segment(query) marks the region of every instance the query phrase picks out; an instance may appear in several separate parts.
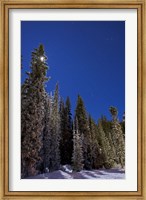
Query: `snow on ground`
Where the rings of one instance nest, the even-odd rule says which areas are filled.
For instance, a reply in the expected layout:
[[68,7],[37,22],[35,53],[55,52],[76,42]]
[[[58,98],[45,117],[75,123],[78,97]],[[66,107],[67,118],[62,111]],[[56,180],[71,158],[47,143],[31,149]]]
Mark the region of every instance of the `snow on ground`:
[[65,172],[72,173],[73,171],[70,166],[71,165],[63,165],[62,167]]
[[92,179],[93,178],[94,180],[94,177],[91,177],[91,175],[89,175],[87,171],[83,170],[80,172],[79,172],[81,175],[87,179]]
[[84,170],[80,172],[85,178],[92,179],[124,179],[125,177],[125,172],[114,170],[115,171],[107,170],[103,169],[105,170],[94,170],[90,171]]
[[36,176],[29,177],[26,179],[124,179],[125,177],[125,170],[123,169],[118,169],[114,168],[116,169],[108,169],[90,170],[83,170],[79,172],[75,172],[70,170],[62,171],[64,170],[59,170],[52,172],[48,173],[40,174]]
[[66,178],[67,179],[73,179],[73,177],[67,173],[60,170],[59,170],[62,176]]

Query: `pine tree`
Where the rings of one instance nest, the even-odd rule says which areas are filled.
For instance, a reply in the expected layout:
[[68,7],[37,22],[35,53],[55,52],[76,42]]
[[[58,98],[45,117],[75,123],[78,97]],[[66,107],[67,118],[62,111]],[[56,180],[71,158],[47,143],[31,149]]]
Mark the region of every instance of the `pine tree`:
[[75,123],[73,127],[73,153],[72,160],[73,166],[73,170],[77,171],[81,171],[83,168],[83,150],[82,145],[81,134],[79,132],[78,121],[76,117],[74,124]]
[[109,157],[111,162],[110,163],[111,166],[114,166],[116,159],[116,152],[114,144],[112,138],[112,122],[107,120],[108,119],[104,116],[102,116],[100,120],[100,122],[106,137],[108,140],[110,147]]
[[61,127],[61,133],[60,146],[61,164],[71,164],[71,160],[73,148],[73,138],[72,121],[71,108],[70,101],[69,97],[67,97],[65,105],[64,104],[63,100],[60,101],[60,109]]
[[41,160],[41,158],[39,154],[43,144],[42,143],[44,124],[43,122],[44,118],[44,104],[46,95],[45,88],[45,83],[48,79],[46,76],[47,69],[48,69],[46,61],[47,58],[44,51],[43,45],[40,45],[39,47],[32,52],[31,71],[32,72],[27,73],[28,77],[22,86],[21,91],[21,173],[22,177],[23,177],[35,175],[40,171],[37,169],[38,164]]
[[66,150],[64,142],[64,136],[65,138],[64,134],[66,129],[66,120],[65,115],[66,117],[65,112],[65,107],[63,99],[61,97],[60,104],[60,112],[59,110],[60,114],[60,133],[61,131],[60,136],[60,148],[59,146],[60,150],[60,161],[62,165],[65,164],[66,164],[66,159],[65,154],[66,156]]
[[101,156],[102,154],[101,158],[102,164],[106,169],[107,167],[107,169],[112,167],[114,163],[114,158],[110,155],[112,155],[112,149],[108,139],[106,136],[102,126],[101,120],[99,120],[98,125],[99,142],[99,143],[101,147]]
[[89,122],[89,126],[91,137],[91,164],[92,168],[96,169],[100,167],[102,163],[101,164],[101,159],[100,148],[101,148],[98,143],[97,131],[97,127],[94,121],[90,115],[89,116],[88,120]]
[[45,103],[45,118],[44,122],[45,122],[44,132],[43,145],[44,155],[43,170],[45,171],[47,170],[45,169],[50,167],[51,151],[52,135],[52,128],[53,130],[51,117],[52,109],[52,96],[51,96],[47,94],[46,100]]
[[83,143],[83,150],[84,164],[84,168],[87,169],[91,169],[91,136],[89,128],[88,120],[86,111],[83,100],[82,99],[78,94],[77,104],[75,112],[75,117],[78,121],[78,124],[79,132],[81,135],[81,136]]
[[60,166],[60,151],[59,147],[60,143],[60,121],[59,104],[59,90],[58,83],[56,86],[54,95],[52,105],[52,109],[50,118],[49,123],[49,131],[51,135],[50,148],[49,165],[48,167],[51,171],[58,170]]
[[123,167],[124,167],[125,163],[125,144],[123,136],[122,128],[117,117],[118,116],[118,112],[116,108],[111,106],[109,110],[110,110],[112,117],[112,137],[116,152],[117,163],[122,165],[120,166]]

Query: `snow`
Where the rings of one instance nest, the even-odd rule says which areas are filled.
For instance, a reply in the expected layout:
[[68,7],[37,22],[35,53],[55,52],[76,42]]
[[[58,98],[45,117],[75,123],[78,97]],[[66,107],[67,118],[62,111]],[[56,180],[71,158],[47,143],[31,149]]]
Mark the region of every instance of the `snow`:
[[92,171],[82,170],[83,171],[79,172],[82,176],[88,179],[124,179],[125,177],[125,173],[112,173],[105,170],[96,170]]
[[[122,179],[125,178],[125,176],[123,176],[123,173],[119,173],[117,174],[117,173],[112,173],[110,174],[108,172],[102,171],[103,175],[100,176],[100,178],[102,178],[102,179]],[[124,174],[125,175],[125,174]]]
[[83,171],[79,172],[82,176],[88,179],[94,179],[94,177],[90,177],[92,176],[86,174],[86,171],[81,170]]
[[49,173],[49,170],[46,166],[45,171],[47,173]]
[[60,170],[59,170],[62,176],[64,176],[64,178],[68,179],[72,179],[74,178],[70,175]]
[[64,165],[63,168],[65,172],[72,173],[74,171],[72,169],[68,169],[71,167],[68,165]]
[[51,172],[37,175],[38,176],[29,177],[26,179],[125,179],[125,170],[123,169],[114,168],[112,169],[106,170],[108,169],[91,170],[83,170],[79,172],[71,171],[73,170],[69,169],[70,167],[71,166],[66,166],[65,168],[64,165],[61,171],[61,169],[56,171]]

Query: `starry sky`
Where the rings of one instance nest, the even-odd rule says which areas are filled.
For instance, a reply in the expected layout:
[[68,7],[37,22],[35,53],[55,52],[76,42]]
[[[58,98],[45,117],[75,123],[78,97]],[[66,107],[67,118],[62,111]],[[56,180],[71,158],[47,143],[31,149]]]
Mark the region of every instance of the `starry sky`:
[[86,109],[96,121],[104,114],[108,119],[111,119],[109,108],[111,105],[117,107],[119,112],[119,118],[121,119],[125,109],[125,21],[21,21],[21,54],[23,58],[22,83],[26,77],[25,75],[25,71],[30,71],[31,52],[41,44],[44,44],[45,52],[48,58],[47,62],[49,67],[47,75],[51,77],[50,81],[46,84],[47,92],[54,91],[56,83],[59,82],[59,92],[61,97],[65,100],[68,95],[71,101],[72,113],[74,114],[78,93],[83,98]]

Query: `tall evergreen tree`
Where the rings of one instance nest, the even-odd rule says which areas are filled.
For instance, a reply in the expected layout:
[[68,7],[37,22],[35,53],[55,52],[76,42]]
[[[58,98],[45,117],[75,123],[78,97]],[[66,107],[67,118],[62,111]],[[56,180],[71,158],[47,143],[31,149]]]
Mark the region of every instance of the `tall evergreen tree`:
[[73,153],[72,160],[73,166],[73,170],[77,171],[81,171],[83,168],[83,152],[82,143],[81,134],[79,132],[78,121],[76,117],[75,120],[73,127]]
[[101,148],[98,142],[97,131],[97,127],[94,121],[90,115],[89,116],[89,126],[91,137],[91,145],[90,143],[91,147],[90,145],[91,151],[91,164],[92,168],[96,169],[100,167],[102,165],[101,158],[101,154],[100,150]]
[[60,143],[60,121],[59,104],[59,87],[57,83],[55,90],[54,96],[53,98],[52,107],[51,116],[49,122],[49,130],[51,135],[50,148],[50,153],[49,166],[48,166],[51,171],[59,169],[60,165],[60,151],[59,147]]
[[125,164],[125,144],[123,135],[122,128],[117,117],[118,116],[118,112],[117,108],[111,106],[109,110],[110,110],[112,117],[112,137],[116,152],[117,163],[118,163],[119,165],[120,163],[123,168]]
[[73,138],[72,121],[71,108],[70,101],[69,97],[67,97],[65,105],[64,104],[63,100],[60,101],[60,111],[61,133],[60,146],[61,164],[71,164],[71,160],[73,148]]
[[45,124],[44,131],[43,146],[44,156],[43,165],[43,169],[45,172],[46,168],[49,168],[50,167],[51,153],[52,135],[52,128],[53,130],[52,123],[51,115],[52,113],[52,96],[48,95],[47,94],[45,105],[45,118],[44,122]]
[[77,118],[78,122],[78,126],[79,132],[81,135],[81,136],[83,143],[83,150],[84,164],[84,168],[87,169],[91,169],[91,135],[90,133],[88,120],[86,111],[83,100],[82,100],[81,96],[78,95],[77,104],[75,112],[75,118]]
[[45,55],[44,49],[43,45],[40,45],[39,47],[32,52],[31,71],[32,72],[27,73],[28,77],[22,86],[21,91],[21,159],[21,173],[22,177],[30,176],[35,175],[38,173],[37,166],[41,159],[40,155],[39,155],[43,144],[42,143],[44,124],[43,122],[44,118],[44,104],[46,95],[45,88],[45,82],[49,79],[46,77],[46,73],[48,68],[46,61],[47,57]]
[[104,116],[102,116],[100,120],[100,122],[106,137],[108,140],[110,146],[109,157],[110,161],[110,165],[113,166],[115,164],[116,158],[116,152],[114,144],[112,138],[112,122],[107,120],[108,119]]
[[106,168],[110,168],[112,164],[112,161],[110,156],[111,152],[111,146],[110,146],[108,138],[106,136],[104,131],[100,120],[99,119],[98,126],[99,142],[101,149],[101,160],[102,166],[104,166]]
[[66,156],[65,156],[66,154],[64,153],[66,149],[65,150],[64,139],[64,133],[66,130],[66,120],[65,115],[66,117],[65,112],[65,107],[63,99],[61,97],[60,104],[60,133],[61,131],[60,136],[60,160],[61,164],[66,164]]

